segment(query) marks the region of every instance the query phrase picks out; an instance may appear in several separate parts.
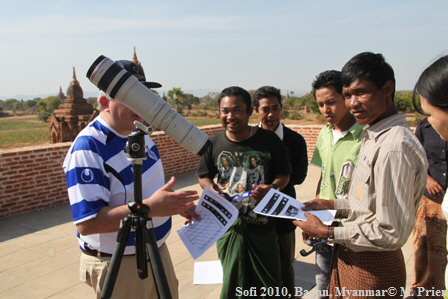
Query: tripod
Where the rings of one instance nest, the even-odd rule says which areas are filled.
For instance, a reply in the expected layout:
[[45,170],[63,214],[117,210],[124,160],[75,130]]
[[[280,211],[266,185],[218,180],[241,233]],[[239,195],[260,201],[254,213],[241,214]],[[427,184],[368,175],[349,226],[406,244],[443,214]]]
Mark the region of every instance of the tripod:
[[328,244],[326,239],[309,239],[305,242],[310,246],[312,246],[312,249],[307,252],[304,248],[300,252],[301,256],[303,256],[305,257],[309,255],[315,251],[321,253],[323,253],[328,252],[328,248],[322,245]]
[[112,256],[108,272],[106,276],[101,295],[102,299],[111,297],[117,276],[131,228],[135,228],[136,236],[135,246],[136,252],[136,258],[138,274],[140,279],[144,279],[148,277],[147,260],[147,255],[151,264],[152,272],[156,285],[159,298],[167,299],[171,299],[171,296],[154,233],[154,229],[151,217],[148,216],[150,209],[147,205],[142,203],[142,161],[146,159],[144,135],[146,134],[150,135],[152,131],[151,127],[147,127],[136,121],[134,123],[137,130],[128,135],[128,141],[124,150],[129,156],[128,160],[132,162],[134,171],[134,202],[127,204],[130,212],[122,221],[117,236],[117,243]]

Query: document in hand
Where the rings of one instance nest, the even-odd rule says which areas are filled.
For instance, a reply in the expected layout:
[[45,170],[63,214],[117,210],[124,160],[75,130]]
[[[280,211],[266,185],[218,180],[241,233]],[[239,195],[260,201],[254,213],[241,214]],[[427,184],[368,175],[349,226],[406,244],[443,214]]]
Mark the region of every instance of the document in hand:
[[317,210],[303,211],[302,208],[304,204],[289,196],[281,192],[274,189],[270,189],[270,191],[266,195],[255,208],[253,211],[256,213],[268,216],[283,218],[296,219],[305,221],[307,220],[304,214],[308,212],[315,215],[326,225],[330,225],[334,219],[337,210]]
[[219,194],[208,188],[205,188],[198,203],[195,212],[200,215],[201,219],[200,221],[194,220],[189,224],[176,231],[190,253],[193,259],[197,259],[217,241],[230,227],[234,223],[238,216],[238,209],[231,203]]

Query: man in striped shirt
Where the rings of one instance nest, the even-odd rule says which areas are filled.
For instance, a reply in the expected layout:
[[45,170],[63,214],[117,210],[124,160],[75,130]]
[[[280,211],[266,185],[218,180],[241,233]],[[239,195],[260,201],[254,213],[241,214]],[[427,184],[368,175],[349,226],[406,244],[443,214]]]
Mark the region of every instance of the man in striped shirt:
[[[125,106],[112,100],[105,93],[100,92],[98,101],[101,112],[99,116],[80,132],[67,154],[63,166],[65,172],[72,214],[77,230],[78,243],[81,251],[80,260],[80,279],[92,287],[96,294],[97,298],[101,298],[102,287],[117,240],[117,233],[121,220],[130,213],[127,204],[134,201],[134,186],[133,165],[124,151],[129,135],[135,128],[134,121],[143,121],[140,117]],[[158,247],[172,297],[178,298],[177,280],[165,240],[168,238],[171,228],[171,215],[182,213],[193,205],[192,201],[198,199],[197,191],[171,192],[175,183],[174,177],[165,185],[164,180],[164,172],[158,149],[149,136],[145,135],[145,151],[146,159],[142,163],[142,202],[149,206]],[[136,231],[131,231],[126,246],[113,292],[113,298],[158,298],[150,263],[148,265],[148,278],[143,280],[139,278],[136,263],[134,240]],[[150,88],[159,87],[158,83],[146,82],[142,68],[130,61],[122,60],[116,62]]]
[[[294,221],[307,234],[319,238],[326,238],[335,244],[330,285],[327,292],[334,298],[344,298],[361,294],[356,291],[365,291],[363,298],[370,296],[402,297],[406,279],[404,259],[401,250],[413,229],[418,205],[426,184],[427,162],[424,149],[405,122],[405,115],[398,114],[393,101],[395,89],[394,71],[381,54],[367,52],[358,54],[345,64],[342,70],[341,79],[346,103],[359,124],[365,124],[360,154],[350,184],[348,198],[344,200],[313,200],[306,203],[306,209],[338,209],[338,217],[344,217],[339,227],[326,227],[313,215],[308,214],[306,222]],[[381,294],[376,292],[387,292],[392,290],[392,293]]]

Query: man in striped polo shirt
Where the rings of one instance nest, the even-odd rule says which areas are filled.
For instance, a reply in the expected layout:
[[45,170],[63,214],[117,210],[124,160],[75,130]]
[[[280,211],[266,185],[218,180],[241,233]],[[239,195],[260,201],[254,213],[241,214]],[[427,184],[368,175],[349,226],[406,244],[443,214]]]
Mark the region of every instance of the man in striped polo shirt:
[[[143,121],[140,117],[125,106],[112,100],[105,93],[100,92],[98,101],[101,112],[99,116],[80,132],[67,154],[63,166],[65,172],[72,214],[77,230],[78,243],[81,250],[80,261],[80,279],[92,287],[96,294],[97,298],[101,298],[102,287],[117,240],[117,233],[121,220],[129,214],[128,203],[134,201],[134,186],[133,165],[124,151],[129,135],[135,128],[134,121]],[[150,137],[145,134],[145,149],[146,159],[142,163],[142,202],[149,206],[158,247],[172,297],[178,298],[177,280],[165,241],[168,237],[171,229],[171,215],[182,213],[193,205],[192,201],[198,199],[197,191],[171,192],[175,183],[174,177],[165,185],[163,167],[157,147]],[[131,231],[124,253],[113,292],[113,298],[157,298],[157,291],[149,262],[148,264],[148,278],[143,280],[139,278],[136,263],[134,242],[135,232]],[[130,61],[122,60],[116,62],[150,88],[160,87],[159,83],[145,82],[143,68]]]
[[307,222],[294,221],[308,234],[320,238],[326,238],[335,243],[330,284],[328,288],[329,295],[333,298],[364,298],[387,297],[402,298],[406,279],[405,265],[401,248],[407,240],[415,224],[415,217],[419,202],[425,188],[427,163],[425,151],[413,133],[405,123],[405,115],[398,114],[394,104],[395,80],[393,70],[381,54],[366,52],[357,55],[345,64],[342,70],[341,79],[346,103],[359,124],[364,124],[361,149],[349,189],[348,198],[340,200],[312,200],[306,204],[308,209],[338,209],[338,216],[344,218],[339,227],[326,227],[315,216],[307,214]]

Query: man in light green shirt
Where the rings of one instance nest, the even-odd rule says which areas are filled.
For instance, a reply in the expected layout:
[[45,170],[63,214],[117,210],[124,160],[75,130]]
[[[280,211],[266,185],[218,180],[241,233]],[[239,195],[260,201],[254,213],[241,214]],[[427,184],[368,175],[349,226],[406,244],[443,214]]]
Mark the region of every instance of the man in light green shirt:
[[343,131],[335,125],[328,123],[320,132],[317,140],[316,147],[310,164],[321,167],[321,178],[317,192],[317,196],[322,199],[329,199],[346,198],[348,191],[348,185],[355,165],[357,160],[360,149],[363,126],[355,123],[347,130]]
[[[328,122],[326,126],[322,129],[318,137],[311,164],[321,168],[321,177],[318,184],[315,198],[328,199],[346,198],[349,184],[358,156],[360,149],[363,126],[356,123],[356,120],[345,103],[345,99],[342,95],[342,85],[340,81],[340,71],[331,70],[322,72],[317,76],[312,85],[314,94],[320,111],[322,115]],[[327,289],[328,284],[330,280],[330,275],[332,252],[332,246],[328,245],[323,245],[316,252],[316,287],[319,292],[319,299],[327,298],[324,293]]]

